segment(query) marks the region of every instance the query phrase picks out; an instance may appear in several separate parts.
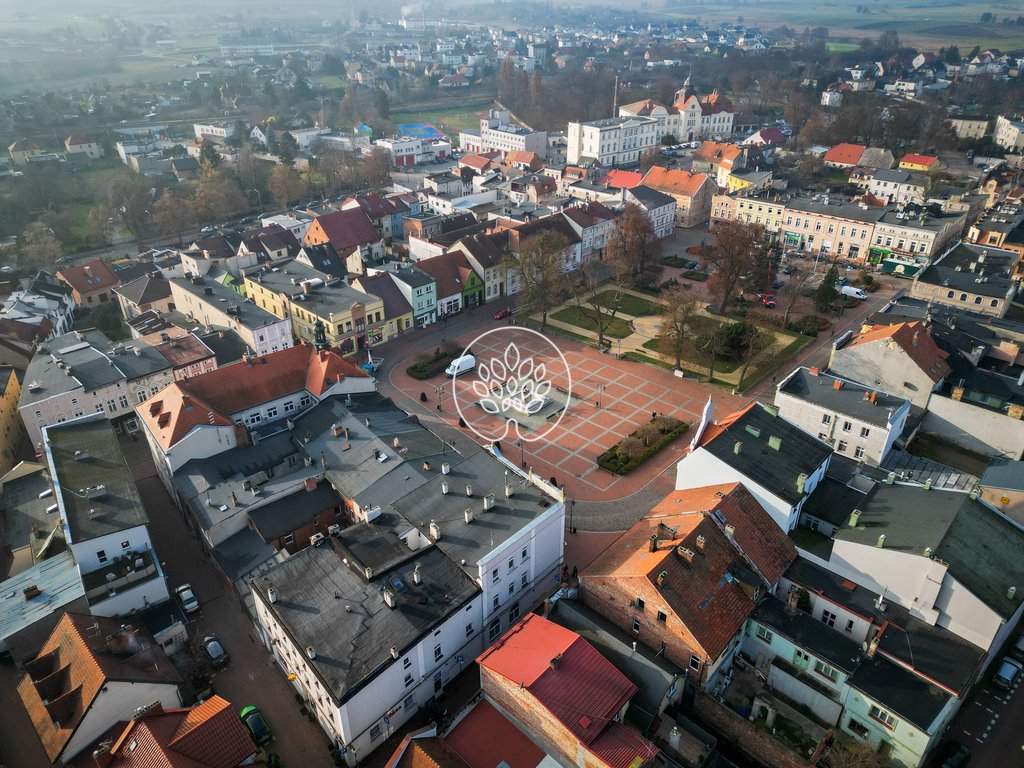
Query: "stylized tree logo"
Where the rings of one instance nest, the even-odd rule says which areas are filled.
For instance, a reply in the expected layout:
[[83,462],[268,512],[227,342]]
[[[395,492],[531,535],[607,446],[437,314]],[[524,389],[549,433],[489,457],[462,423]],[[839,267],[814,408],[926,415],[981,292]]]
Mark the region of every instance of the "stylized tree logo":
[[[568,362],[564,355],[547,337],[531,329],[519,327],[515,329],[498,328],[486,332],[474,339],[467,349],[481,349],[483,339],[497,334],[514,338],[505,344],[502,354],[477,365],[475,379],[464,395],[453,385],[453,396],[457,411],[473,432],[488,442],[509,438],[530,442],[543,439],[563,418],[571,400],[571,380]],[[561,361],[568,386],[564,392],[559,390],[559,397],[553,398],[554,386],[550,377],[555,373],[543,362],[536,361],[532,355],[521,350],[517,343],[528,333],[542,340],[551,351],[551,362]],[[463,409],[470,397],[485,413],[502,419],[501,425],[493,427],[493,433],[485,435],[477,425],[468,424],[467,413]],[[565,397],[555,419],[550,415],[544,428],[540,430],[525,429],[520,419],[536,415],[555,399],[561,400]],[[467,397],[467,402],[463,404],[462,397]]]

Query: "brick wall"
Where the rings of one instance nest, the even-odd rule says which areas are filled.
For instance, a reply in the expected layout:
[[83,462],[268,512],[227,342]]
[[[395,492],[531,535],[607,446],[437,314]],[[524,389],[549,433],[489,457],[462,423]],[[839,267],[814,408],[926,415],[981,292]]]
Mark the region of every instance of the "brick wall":
[[695,703],[695,712],[708,727],[719,736],[738,746],[759,762],[772,768],[813,768],[814,764],[804,760],[768,734],[759,731],[745,718],[701,692],[697,692]]
[[607,768],[606,764],[589,752],[569,730],[535,699],[531,693],[504,677],[493,673],[480,666],[481,684],[484,695],[499,709],[524,726],[526,731],[550,754],[556,756],[563,765],[574,765],[580,768]]
[[[651,582],[645,578],[614,578],[585,575],[582,580],[581,593],[584,603],[636,638],[642,644],[656,651],[665,643],[665,657],[683,669],[689,669],[693,681],[703,680],[704,666],[709,657],[687,627],[671,609]],[[696,656],[701,660],[699,676],[690,667],[691,656]],[[645,603],[642,611],[634,607],[633,602],[639,596]],[[639,633],[633,631],[633,619],[638,619],[640,623]],[[663,624],[657,620],[659,610],[667,616]]]

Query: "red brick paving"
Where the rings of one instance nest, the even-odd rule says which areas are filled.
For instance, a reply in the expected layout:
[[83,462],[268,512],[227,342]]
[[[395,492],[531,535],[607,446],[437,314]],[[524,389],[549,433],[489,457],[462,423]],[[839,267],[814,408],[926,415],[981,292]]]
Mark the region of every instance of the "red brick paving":
[[[678,460],[686,436],[627,477],[618,477],[597,468],[595,458],[637,426],[647,422],[655,411],[696,423],[710,392],[713,396],[719,414],[728,413],[744,405],[745,399],[688,379],[680,379],[668,372],[636,361],[620,360],[577,342],[552,335],[551,340],[566,357],[572,377],[572,395],[580,401],[574,402],[560,423],[539,442],[527,442],[524,448],[526,463],[547,478],[551,476],[566,487],[568,495],[580,501],[605,501],[627,498],[657,480],[666,493],[672,488],[671,476],[661,474]],[[412,411],[436,412],[436,398],[425,404],[418,402],[418,394],[446,381],[439,376],[427,383],[414,380],[404,373],[416,354],[392,363],[381,389],[395,388],[410,398],[405,407]],[[548,379],[565,389],[565,368],[540,339],[512,326],[506,329],[520,349],[538,353],[548,367]],[[490,432],[503,421],[472,405],[462,409],[466,422]],[[492,336],[473,345],[478,360],[485,361],[501,353],[509,337]],[[442,416],[454,426],[458,422],[449,380],[442,396]],[[470,400],[476,373],[468,374],[455,382],[455,391]],[[475,332],[453,340],[463,344],[473,343]],[[514,448],[509,449],[506,437],[506,452],[514,458]]]

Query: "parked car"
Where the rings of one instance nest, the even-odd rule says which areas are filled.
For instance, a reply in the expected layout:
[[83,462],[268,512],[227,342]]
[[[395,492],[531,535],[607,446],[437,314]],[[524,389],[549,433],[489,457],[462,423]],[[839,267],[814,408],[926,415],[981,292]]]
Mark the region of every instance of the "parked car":
[[505,318],[509,316],[511,312],[509,308],[507,307],[494,313],[493,318],[496,320],[500,320]]
[[935,764],[941,768],[961,768],[969,762],[971,754],[968,748],[959,742],[953,741],[949,741],[939,751]]
[[226,666],[229,662],[230,658],[219,639],[214,635],[209,635],[203,638],[201,645],[202,650],[205,657],[212,667],[219,668]]
[[841,295],[860,300],[865,300],[868,298],[867,294],[863,289],[848,285],[843,285],[840,290]]
[[1010,651],[1010,655],[1019,660],[1024,661],[1024,634],[1017,637],[1017,639]]
[[261,746],[268,744],[273,740],[273,733],[263,717],[259,709],[255,706],[250,705],[241,710],[240,714],[240,718],[249,732],[251,737],[256,745]]
[[771,294],[758,294],[758,298],[763,305],[769,308],[774,308],[776,305],[776,299],[775,295]]
[[993,676],[992,680],[993,684],[1005,690],[1010,690],[1013,688],[1020,676],[1024,667],[1020,662],[1008,657],[1003,657],[998,666]]
[[789,275],[794,273],[797,268],[792,265],[786,265],[782,270],[783,275]]
[[187,614],[191,614],[196,612],[200,609],[200,604],[193,591],[190,585],[186,583],[176,588],[175,593],[182,607],[183,611]]
[[778,279],[774,281],[773,282],[771,287],[776,290],[780,289],[784,284],[784,281]]

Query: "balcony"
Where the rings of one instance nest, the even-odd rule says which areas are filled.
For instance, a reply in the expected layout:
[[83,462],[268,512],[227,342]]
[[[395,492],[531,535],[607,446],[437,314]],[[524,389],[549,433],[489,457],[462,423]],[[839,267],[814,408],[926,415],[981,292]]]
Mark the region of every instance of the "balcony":
[[138,584],[151,580],[159,575],[153,551],[147,549],[140,552],[133,552],[131,556],[123,556],[116,558],[101,569],[82,575],[83,584],[89,604],[93,605],[102,602],[115,594],[130,589]]

